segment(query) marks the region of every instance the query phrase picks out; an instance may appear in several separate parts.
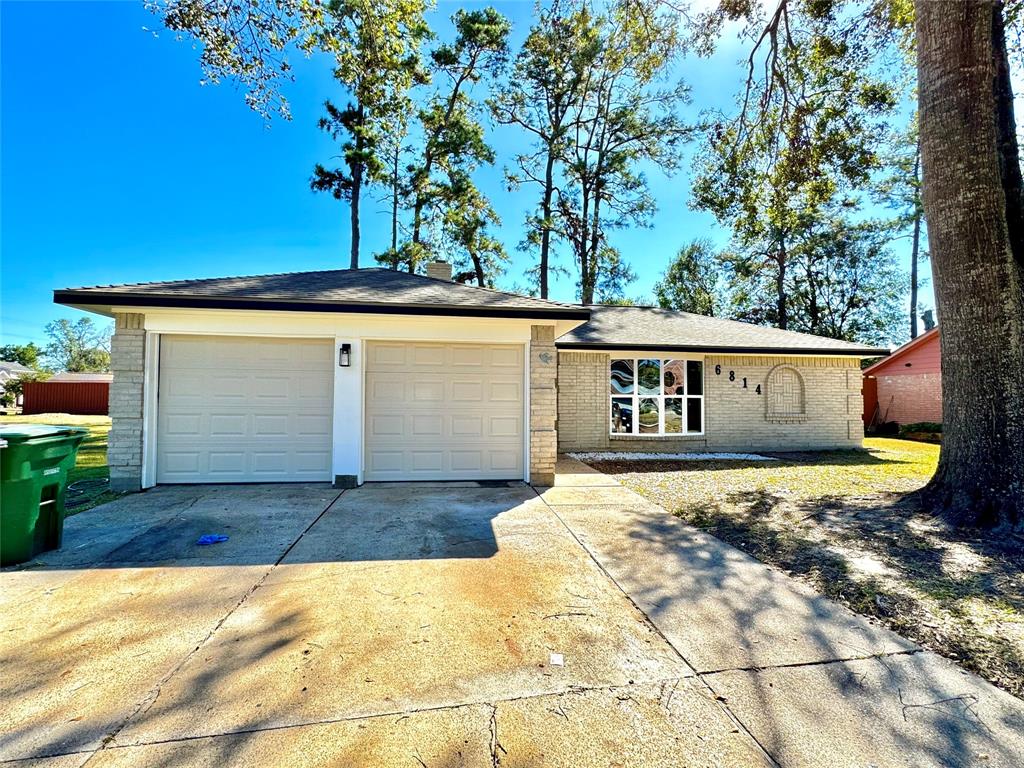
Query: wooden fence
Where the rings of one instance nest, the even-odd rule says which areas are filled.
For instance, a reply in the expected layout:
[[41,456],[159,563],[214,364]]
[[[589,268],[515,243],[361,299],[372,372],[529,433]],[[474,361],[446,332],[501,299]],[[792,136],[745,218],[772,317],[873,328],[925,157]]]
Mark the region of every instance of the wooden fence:
[[108,411],[109,382],[47,382],[28,382],[24,383],[23,414],[60,413],[87,415],[107,415]]

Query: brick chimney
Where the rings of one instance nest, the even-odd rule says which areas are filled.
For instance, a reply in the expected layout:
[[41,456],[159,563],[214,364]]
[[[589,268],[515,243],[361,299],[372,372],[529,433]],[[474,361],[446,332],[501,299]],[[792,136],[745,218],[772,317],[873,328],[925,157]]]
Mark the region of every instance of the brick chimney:
[[441,280],[452,281],[452,267],[450,263],[438,260],[430,262],[426,265],[426,273],[428,277]]

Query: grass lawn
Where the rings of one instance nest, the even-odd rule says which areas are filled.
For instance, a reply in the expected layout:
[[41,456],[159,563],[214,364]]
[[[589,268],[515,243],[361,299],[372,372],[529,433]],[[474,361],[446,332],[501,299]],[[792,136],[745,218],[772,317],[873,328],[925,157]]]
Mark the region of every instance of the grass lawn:
[[[69,474],[69,485],[85,480],[105,479],[109,477],[107,462],[107,444],[111,421],[108,416],[87,416],[63,414],[39,414],[28,416],[0,416],[0,423],[11,424],[22,424],[26,423],[83,426],[89,428],[89,434],[80,445],[75,467]],[[67,506],[67,515],[73,515],[115,498],[119,495],[110,492],[105,484],[82,483],[84,487],[81,496],[75,496],[86,500],[81,503]],[[69,494],[70,501],[74,494]]]
[[920,509],[913,493],[930,479],[938,459],[938,445],[893,439],[865,439],[866,450],[778,454],[775,462],[685,462],[677,461],[599,462],[594,465],[684,520],[809,583],[820,592],[942,654],[1024,699],[1024,537],[983,531],[953,529]]

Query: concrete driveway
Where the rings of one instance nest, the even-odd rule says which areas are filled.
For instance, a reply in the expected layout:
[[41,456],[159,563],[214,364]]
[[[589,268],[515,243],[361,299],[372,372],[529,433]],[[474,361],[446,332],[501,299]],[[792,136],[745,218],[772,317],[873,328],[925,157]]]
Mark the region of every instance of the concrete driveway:
[[[523,485],[370,485],[340,494],[324,485],[164,487],[120,500],[68,520],[64,549],[0,576],[0,759],[38,766],[316,765],[515,766],[975,765],[1010,765],[1024,753],[1022,703],[850,614],[710,537],[702,536],[583,464],[564,462],[555,488],[536,491]],[[203,533],[227,533],[229,541],[206,548],[194,544]]]

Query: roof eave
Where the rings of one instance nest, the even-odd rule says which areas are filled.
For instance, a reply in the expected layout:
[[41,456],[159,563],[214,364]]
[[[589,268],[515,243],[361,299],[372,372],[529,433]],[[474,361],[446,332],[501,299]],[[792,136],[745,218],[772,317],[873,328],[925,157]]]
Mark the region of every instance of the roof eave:
[[433,316],[492,317],[534,319],[589,320],[590,310],[556,306],[541,308],[506,307],[442,304],[359,303],[228,297],[170,296],[120,292],[80,291],[66,289],[54,291],[54,303],[77,307],[130,306],[164,308],[223,309],[269,311],[285,311]]
[[566,342],[556,341],[556,347],[562,349],[588,349],[597,351],[618,350],[651,351],[665,351],[774,355],[802,355],[852,357],[865,358],[888,354],[888,350],[872,348],[850,348],[846,349],[818,348],[730,346],[722,345],[682,345],[588,342]]

